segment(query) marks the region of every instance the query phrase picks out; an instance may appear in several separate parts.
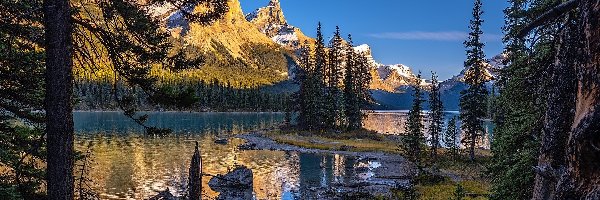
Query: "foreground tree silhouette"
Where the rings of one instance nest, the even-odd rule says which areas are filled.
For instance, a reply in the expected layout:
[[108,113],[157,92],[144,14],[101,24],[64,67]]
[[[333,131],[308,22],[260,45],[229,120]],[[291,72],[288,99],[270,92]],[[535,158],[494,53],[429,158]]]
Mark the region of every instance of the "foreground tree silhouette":
[[73,199],[73,155],[73,133],[74,131],[72,113],[72,99],[73,77],[72,73],[73,69],[72,54],[73,50],[71,32],[72,34],[71,13],[71,9],[68,0],[44,0],[44,20],[46,39],[46,97],[45,101],[47,146],[48,153],[47,160],[47,175],[48,185],[47,190],[48,198],[57,200],[61,199],[68,200]]
[[[81,67],[86,67],[94,66],[99,59],[107,59],[117,73],[132,85],[136,85],[147,91],[157,103],[174,104],[186,103],[177,98],[167,98],[173,95],[180,97],[186,96],[162,91],[155,88],[155,80],[149,74],[149,70],[152,64],[161,63],[176,68],[194,64],[185,62],[177,55],[171,58],[167,57],[167,51],[171,45],[168,41],[168,33],[159,31],[158,22],[153,20],[140,5],[131,2],[117,0],[96,2],[92,4],[70,2],[66,0],[45,0],[43,4],[45,39],[44,45],[46,52],[46,91],[45,102],[47,146],[48,150],[47,165],[47,190],[49,199],[73,199],[73,123],[72,114],[73,60],[77,60]],[[189,19],[202,23],[207,23],[222,16],[227,10],[226,2],[219,0],[204,0],[215,9],[201,15],[186,13]],[[200,4],[184,1],[163,1],[157,0],[149,3],[170,3],[180,8],[187,6]],[[135,109],[124,104],[121,107],[129,117],[134,118]],[[92,13],[89,6],[98,6],[101,13]],[[147,117],[143,116],[134,119],[142,125]],[[72,10],[71,3],[77,6],[77,11]],[[73,35],[76,39],[74,44]]]

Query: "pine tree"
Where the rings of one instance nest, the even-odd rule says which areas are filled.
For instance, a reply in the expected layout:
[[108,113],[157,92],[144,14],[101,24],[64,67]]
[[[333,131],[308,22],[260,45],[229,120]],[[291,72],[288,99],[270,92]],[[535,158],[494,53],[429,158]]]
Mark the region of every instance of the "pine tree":
[[311,130],[323,129],[324,127],[325,115],[324,90],[323,71],[325,68],[325,52],[320,22],[317,28],[317,39],[315,45],[315,51],[313,55],[308,44],[303,45],[301,52],[301,68],[298,77],[300,80],[300,90],[298,94],[299,109],[298,122],[300,127],[304,129]]
[[340,84],[342,81],[342,71],[343,67],[345,50],[339,27],[337,27],[333,38],[331,41],[328,55],[329,61],[326,66],[325,81],[327,85],[327,95],[325,107],[326,111],[325,120],[326,126],[331,129],[335,129],[339,127],[343,124],[344,115],[343,100],[343,94],[340,88]]
[[455,159],[458,154],[458,141],[457,137],[459,136],[459,131],[457,125],[457,118],[453,117],[448,123],[446,130],[444,134],[444,143],[450,154],[453,159]]
[[348,45],[346,53],[346,63],[345,70],[344,87],[345,115],[347,118],[347,126],[348,130],[354,130],[358,129],[362,127],[361,96],[360,98],[361,89],[359,77],[356,76],[359,74],[359,66],[357,60],[357,56],[354,50],[352,43],[352,38],[350,34],[348,37]]
[[298,97],[297,101],[299,104],[299,109],[298,122],[299,126],[307,129],[308,130],[314,130],[319,128],[319,119],[318,110],[320,109],[318,103],[318,95],[322,92],[319,90],[320,80],[316,77],[318,72],[314,70],[314,63],[312,62],[313,58],[311,55],[310,48],[308,44],[304,44],[301,50],[301,68],[299,68],[298,77],[300,84],[300,89],[298,92]]
[[437,75],[432,71],[432,80],[431,91],[429,97],[430,110],[429,117],[431,122],[428,130],[431,138],[430,140],[431,150],[431,156],[434,160],[437,156],[437,150],[440,145],[440,135],[442,131],[444,114],[443,109],[443,104],[441,98],[440,89],[440,85],[437,79]]
[[469,156],[471,161],[475,161],[475,148],[477,139],[481,137],[484,131],[483,127],[482,120],[486,115],[486,108],[485,104],[488,93],[485,84],[486,82],[484,74],[485,70],[484,65],[485,59],[484,61],[485,55],[483,51],[484,44],[481,41],[481,36],[484,32],[480,29],[483,22],[481,16],[483,13],[481,0],[475,0],[473,11],[473,18],[470,22],[470,28],[469,39],[464,43],[467,50],[467,59],[465,62],[465,68],[467,68],[467,72],[465,76],[465,81],[468,85],[467,89],[461,92],[460,102],[461,112],[460,116],[462,123],[462,128],[464,132],[463,142],[469,151]]
[[416,83],[413,89],[413,102],[412,107],[408,114],[408,118],[405,125],[407,133],[402,140],[404,149],[407,153],[409,158],[418,164],[420,162],[421,152],[422,151],[421,147],[424,143],[423,132],[424,127],[423,122],[423,118],[422,113],[424,100],[422,90],[420,85],[418,81],[421,81],[421,74],[420,71],[416,78]]
[[327,54],[325,49],[324,38],[322,32],[322,27],[320,21],[318,24],[317,30],[317,34],[315,42],[315,51],[314,55],[315,57],[314,62],[315,62],[314,66],[314,70],[315,76],[318,80],[320,80],[323,85],[326,83],[325,78],[325,76],[327,68]]
[[370,70],[372,66],[365,54],[355,54],[354,60],[355,58],[356,73],[355,78],[356,76],[357,81],[356,85],[358,90],[358,94],[360,101],[360,107],[362,108],[366,107],[369,103],[374,101],[371,95],[370,89],[372,78]]
[[314,86],[311,93],[311,97],[316,115],[313,117],[315,126],[320,129],[326,128],[327,117],[328,117],[326,101],[326,76],[325,76],[327,68],[327,53],[325,49],[324,37],[323,37],[321,24],[319,21],[317,29],[317,35],[315,43],[314,62],[313,78]]

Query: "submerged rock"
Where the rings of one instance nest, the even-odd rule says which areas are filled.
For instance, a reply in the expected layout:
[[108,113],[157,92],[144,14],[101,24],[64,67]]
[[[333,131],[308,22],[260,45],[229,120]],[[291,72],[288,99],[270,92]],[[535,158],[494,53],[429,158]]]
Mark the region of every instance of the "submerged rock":
[[216,191],[220,193],[217,199],[253,199],[253,174],[251,170],[244,166],[240,166],[225,175],[218,175],[213,177],[208,183],[212,190]]

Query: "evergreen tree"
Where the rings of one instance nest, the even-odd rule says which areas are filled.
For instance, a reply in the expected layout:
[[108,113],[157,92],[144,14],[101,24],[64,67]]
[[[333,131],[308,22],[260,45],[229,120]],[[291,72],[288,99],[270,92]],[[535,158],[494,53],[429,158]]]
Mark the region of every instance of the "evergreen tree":
[[315,76],[321,83],[323,86],[326,82],[325,79],[325,74],[327,74],[326,69],[327,71],[327,53],[325,49],[324,37],[323,37],[321,24],[319,21],[317,29],[317,33],[315,42],[314,63],[314,72]]
[[315,130],[324,128],[323,125],[325,120],[324,111],[324,91],[323,71],[325,68],[325,52],[320,22],[317,28],[317,39],[315,45],[315,51],[313,55],[308,44],[303,45],[301,52],[301,68],[298,77],[300,80],[300,88],[297,101],[300,103],[299,108],[298,123],[301,128],[309,130]]
[[[504,40],[508,54],[507,66],[500,73],[500,78],[496,83],[500,94],[497,98],[498,104],[494,119],[496,126],[491,150],[493,155],[491,165],[487,167],[492,179],[492,199],[531,199],[534,189],[535,172],[530,168],[536,165],[540,146],[539,136],[543,130],[541,123],[544,119],[544,114],[548,97],[545,91],[553,93],[557,92],[546,89],[550,78],[546,75],[548,66],[552,66],[554,62],[556,39],[558,32],[555,25],[550,25],[538,32],[537,41],[528,47],[528,43],[534,38],[524,39],[518,36],[523,26],[533,20],[531,17],[541,15],[550,5],[540,1],[524,0],[509,0],[510,5],[505,10],[505,36]],[[525,10],[530,4],[534,5],[529,11]]]
[[[26,15],[19,14],[26,12],[28,8],[41,6],[41,1],[1,1],[0,6],[0,98],[0,157],[0,164],[3,172],[11,172],[0,174],[0,199],[42,199],[45,176],[45,168],[38,163],[43,163],[46,157],[44,139],[44,115],[36,111],[43,110],[44,101],[44,52],[40,50],[39,46],[44,39],[39,26],[35,24],[23,23],[29,21],[41,22],[44,15],[40,12],[36,12]],[[17,15],[22,17],[15,19]]]
[[481,0],[475,0],[473,11],[473,18],[470,22],[470,28],[469,39],[464,43],[467,50],[467,59],[465,62],[465,68],[467,68],[467,72],[465,76],[465,81],[468,85],[467,89],[461,92],[460,100],[462,128],[464,131],[463,142],[469,151],[469,156],[471,161],[475,161],[475,150],[476,142],[482,135],[484,131],[483,127],[482,120],[486,115],[486,108],[485,104],[488,93],[485,85],[486,81],[484,74],[485,70],[484,65],[485,59],[484,61],[485,55],[483,51],[484,44],[481,41],[481,36],[483,32],[481,28],[483,21],[480,16],[483,14]]
[[457,137],[459,136],[459,131],[457,125],[457,118],[453,117],[448,123],[444,136],[444,143],[450,154],[453,159],[458,155],[458,141]]
[[372,78],[371,72],[370,71],[372,66],[365,54],[355,54],[354,57],[355,61],[354,65],[357,67],[355,76],[357,80],[356,85],[360,102],[360,107],[362,108],[366,107],[369,103],[374,101],[371,95],[370,89]]
[[416,78],[415,86],[413,88],[413,102],[412,107],[408,114],[408,118],[405,125],[406,130],[406,134],[402,140],[404,149],[407,153],[409,158],[415,162],[419,164],[422,149],[421,148],[424,142],[423,133],[423,129],[424,129],[422,112],[424,103],[423,94],[421,87],[419,83],[421,80],[421,75],[420,71]]
[[429,100],[430,108],[429,118],[431,122],[428,130],[431,138],[430,140],[431,150],[431,155],[434,160],[437,156],[437,150],[440,145],[440,135],[442,131],[444,114],[443,109],[443,104],[441,98],[440,89],[440,85],[437,79],[437,75],[432,71],[432,80],[431,91],[429,96]]
[[360,83],[359,77],[356,76],[359,74],[359,66],[357,60],[357,56],[354,50],[352,43],[352,38],[350,34],[348,37],[348,45],[346,53],[346,63],[345,70],[344,87],[345,115],[347,118],[347,126],[348,130],[354,130],[358,129],[362,127],[361,97],[360,96],[361,92]]
[[328,128],[333,129],[340,127],[343,123],[344,116],[343,99],[343,94],[340,88],[340,84],[342,81],[342,72],[344,61],[345,50],[339,27],[337,27],[333,38],[331,41],[328,55],[329,61],[326,66],[325,81],[327,85],[327,92],[325,108],[326,110],[325,123]]

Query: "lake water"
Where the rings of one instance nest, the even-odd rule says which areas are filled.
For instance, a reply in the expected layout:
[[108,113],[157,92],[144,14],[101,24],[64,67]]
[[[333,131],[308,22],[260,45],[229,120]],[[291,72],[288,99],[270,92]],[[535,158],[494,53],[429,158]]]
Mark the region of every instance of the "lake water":
[[[375,111],[367,113],[367,116],[364,121],[364,127],[367,129],[376,131],[379,133],[385,134],[400,135],[406,132],[405,128],[405,124],[407,120],[408,116],[408,111],[404,110],[396,110],[392,111]],[[477,142],[477,146],[481,148],[490,149],[490,142],[493,137],[493,130],[496,126],[490,121],[484,121],[485,137],[483,137]],[[444,114],[444,123],[443,132],[445,132],[448,122],[454,117],[459,118],[460,113],[457,111],[446,111]],[[425,126],[424,132],[427,133],[427,129],[431,121],[427,117],[426,111],[423,113],[424,118],[423,123]],[[460,120],[457,121],[457,126],[460,127]],[[425,138],[429,139],[429,135],[425,134]],[[440,141],[441,145],[445,142]],[[458,138],[459,142],[461,138]],[[462,134],[458,136],[461,137]]]
[[[244,141],[235,138],[226,145],[214,144],[216,138],[272,127],[280,124],[284,118],[284,114],[278,113],[197,113],[175,112],[157,112],[149,113],[148,125],[173,129],[175,134],[165,137],[151,137],[143,135],[143,129],[119,112],[75,112],[74,116],[76,132],[75,148],[82,152],[90,152],[91,160],[88,174],[93,181],[91,188],[100,193],[101,199],[144,199],[150,197],[167,188],[176,195],[181,195],[186,188],[189,163],[197,140],[200,144],[204,173],[213,175],[226,173],[237,165],[245,165],[254,172],[254,194],[257,199],[302,199],[310,189],[369,177],[362,173],[355,173],[354,166],[363,166],[368,164],[354,158],[336,155],[304,154],[300,153],[276,151],[240,151],[236,147]],[[371,112],[365,121],[365,127],[386,134],[402,133],[403,123],[406,119],[404,112]],[[218,196],[217,192],[210,190],[207,184],[211,177],[203,177],[203,199],[212,199]],[[446,118],[453,116],[451,112]]]
[[[175,130],[176,134],[166,137],[147,137],[142,134],[142,129],[118,112],[75,112],[74,117],[77,134],[75,146],[78,151],[90,151],[92,160],[88,174],[93,181],[92,188],[100,194],[101,199],[144,199],[150,197],[167,188],[176,195],[181,195],[185,190],[190,159],[194,149],[195,141],[200,143],[204,174],[224,174],[237,165],[245,165],[254,172],[254,194],[257,199],[301,199],[308,189],[346,181],[359,177],[365,178],[363,174],[355,174],[353,169],[354,165],[365,165],[353,158],[337,155],[304,154],[278,151],[240,151],[236,147],[244,141],[234,139],[225,145],[214,144],[214,140],[219,136],[235,134],[274,126],[283,122],[284,114],[274,113],[150,113],[149,124]],[[210,190],[207,184],[211,177],[203,177],[203,199],[212,199],[218,196],[217,192]]]

